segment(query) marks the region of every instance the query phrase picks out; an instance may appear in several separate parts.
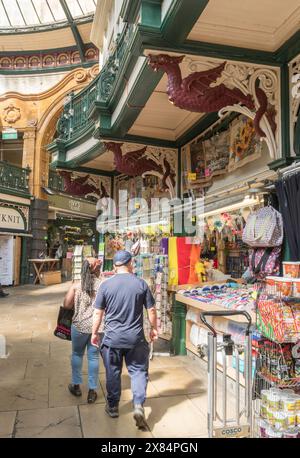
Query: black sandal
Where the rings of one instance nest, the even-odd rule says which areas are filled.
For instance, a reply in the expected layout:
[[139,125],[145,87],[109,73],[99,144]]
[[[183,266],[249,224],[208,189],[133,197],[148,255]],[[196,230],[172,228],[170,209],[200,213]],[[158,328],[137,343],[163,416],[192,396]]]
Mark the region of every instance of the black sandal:
[[97,397],[97,392],[95,390],[91,389],[89,389],[87,400],[88,403],[94,403],[96,400],[98,396]]

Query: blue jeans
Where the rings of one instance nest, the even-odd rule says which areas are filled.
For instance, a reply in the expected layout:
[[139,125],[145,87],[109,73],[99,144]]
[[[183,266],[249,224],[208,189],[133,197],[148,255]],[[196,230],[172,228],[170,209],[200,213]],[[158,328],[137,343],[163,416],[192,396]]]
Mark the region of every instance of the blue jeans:
[[88,371],[88,381],[89,389],[97,390],[98,386],[99,360],[99,349],[91,344],[91,334],[83,333],[79,332],[73,324],[71,328],[72,350],[71,364],[72,368],[72,383],[77,385],[82,384],[82,370],[83,358],[86,347],[87,347]]

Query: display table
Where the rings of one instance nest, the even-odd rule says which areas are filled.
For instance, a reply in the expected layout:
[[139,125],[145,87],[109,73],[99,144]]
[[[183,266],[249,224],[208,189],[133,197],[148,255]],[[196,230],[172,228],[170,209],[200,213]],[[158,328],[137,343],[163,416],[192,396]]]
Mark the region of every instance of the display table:
[[[184,304],[189,308],[197,309],[199,311],[214,311],[227,310],[227,309],[216,306],[212,303],[206,304],[202,302],[195,299],[193,299],[177,293],[175,296],[176,301],[180,302]],[[234,316],[234,318],[230,316],[225,317],[223,318],[232,321],[245,323],[245,319],[241,316]],[[253,321],[254,324],[255,322],[256,317],[254,312],[249,312]]]
[[41,277],[44,267],[47,267],[48,272],[49,271],[53,271],[56,265],[56,264],[60,262],[60,259],[48,259],[44,258],[46,259],[29,259],[28,261],[32,263],[35,271],[36,272],[36,276],[34,282],[34,284],[41,283],[42,277]]
[[[198,316],[201,312],[212,311],[224,311],[229,310],[213,304],[213,302],[207,303],[202,302],[193,298],[184,296],[184,295],[177,293],[175,296],[175,303],[179,306],[185,307],[186,311],[186,315],[190,311],[198,314]],[[195,323],[185,317],[185,346],[187,350],[199,357],[199,352],[196,346],[191,342],[190,338],[191,328]],[[246,323],[244,317],[238,315],[233,317],[231,316],[225,316],[213,318],[214,327],[218,330],[224,328],[224,324],[229,321],[235,323]],[[227,373],[231,378],[235,379],[235,371],[232,367],[228,367]],[[252,318],[252,322],[255,323],[256,321],[256,317],[255,312],[248,312]],[[195,325],[201,328],[203,325],[200,321]],[[218,369],[222,371],[222,365],[218,363]],[[244,383],[243,377],[241,377],[241,384],[243,387]],[[202,360],[207,361],[205,356]],[[222,331],[218,331],[218,333],[222,333]]]

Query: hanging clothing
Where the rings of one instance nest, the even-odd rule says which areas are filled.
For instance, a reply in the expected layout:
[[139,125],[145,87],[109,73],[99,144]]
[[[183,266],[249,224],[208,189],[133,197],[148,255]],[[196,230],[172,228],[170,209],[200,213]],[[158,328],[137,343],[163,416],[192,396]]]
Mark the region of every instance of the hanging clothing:
[[295,173],[295,174],[282,179],[275,184],[280,206],[280,210],[282,214],[284,227],[290,250],[291,257],[291,261],[300,261],[300,173]]
[[169,286],[177,286],[178,284],[178,268],[177,247],[177,237],[170,237],[169,240],[168,253],[169,251]]

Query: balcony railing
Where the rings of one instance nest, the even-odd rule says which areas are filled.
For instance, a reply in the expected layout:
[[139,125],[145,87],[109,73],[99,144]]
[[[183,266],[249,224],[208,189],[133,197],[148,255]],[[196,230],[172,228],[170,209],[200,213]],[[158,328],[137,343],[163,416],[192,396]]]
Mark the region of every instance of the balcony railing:
[[9,191],[28,194],[29,196],[29,180],[30,168],[22,168],[8,163],[4,161],[0,161],[0,189],[5,192],[6,190]]
[[83,90],[77,94],[70,93],[64,106],[63,112],[57,123],[57,131],[59,139],[70,140],[87,126],[89,122],[89,113],[95,101],[107,103],[112,93],[116,80],[117,75],[124,63],[124,58],[135,28],[134,24],[127,24],[122,32],[116,41],[114,51],[105,64],[95,79]]
[[65,191],[64,178],[57,173],[55,173],[50,171],[49,173],[48,186],[51,189],[59,192],[63,192]]

